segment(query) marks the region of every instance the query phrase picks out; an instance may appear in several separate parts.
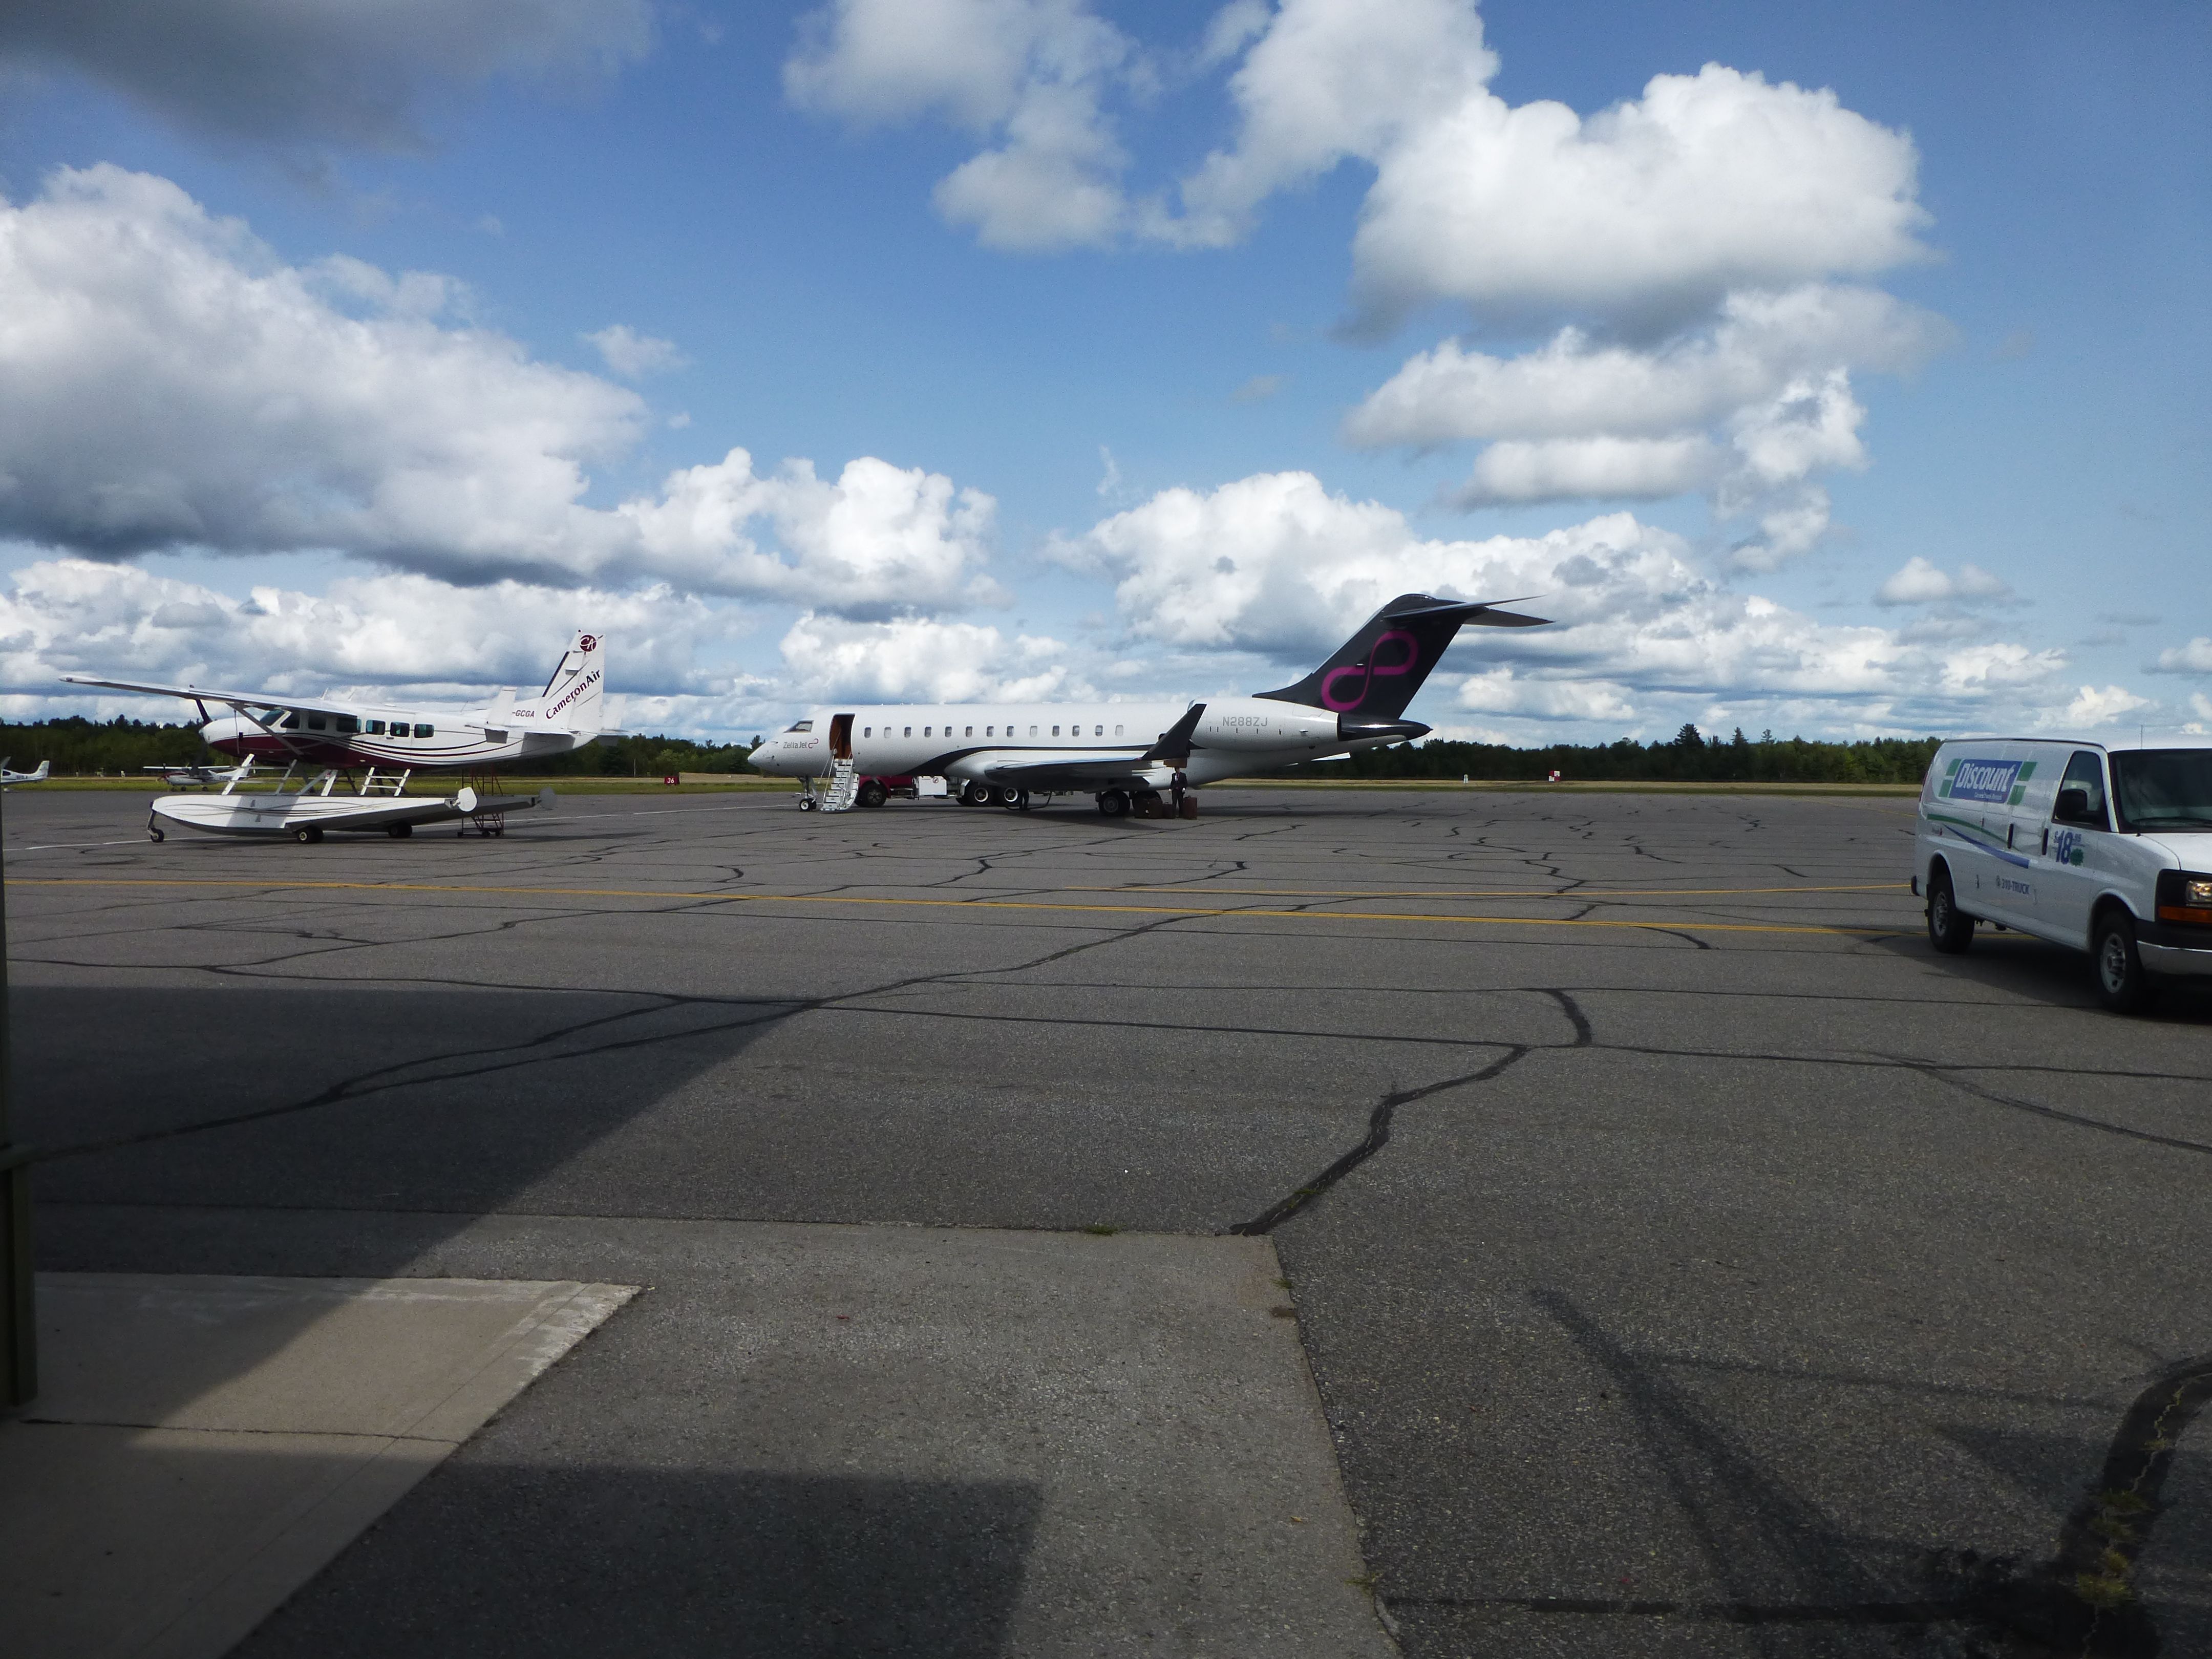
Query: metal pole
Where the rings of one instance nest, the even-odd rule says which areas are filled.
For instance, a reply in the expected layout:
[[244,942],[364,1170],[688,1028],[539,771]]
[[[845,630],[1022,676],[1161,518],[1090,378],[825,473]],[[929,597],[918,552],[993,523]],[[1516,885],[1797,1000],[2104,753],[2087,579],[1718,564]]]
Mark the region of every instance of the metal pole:
[[0,880],[0,1406],[20,1407],[29,1403],[37,1394],[36,1331],[31,1232],[28,1150],[11,1146],[9,1122],[12,1091],[12,1061],[7,991],[4,880]]

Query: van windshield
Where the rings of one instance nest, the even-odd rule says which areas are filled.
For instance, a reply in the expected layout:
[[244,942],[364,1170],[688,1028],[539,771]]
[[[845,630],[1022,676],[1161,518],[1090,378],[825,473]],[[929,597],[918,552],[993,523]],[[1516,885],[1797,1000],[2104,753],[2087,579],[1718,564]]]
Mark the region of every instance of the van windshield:
[[2113,790],[2123,827],[2136,833],[2164,830],[2212,830],[2212,748],[2158,751],[2119,751],[2110,756]]

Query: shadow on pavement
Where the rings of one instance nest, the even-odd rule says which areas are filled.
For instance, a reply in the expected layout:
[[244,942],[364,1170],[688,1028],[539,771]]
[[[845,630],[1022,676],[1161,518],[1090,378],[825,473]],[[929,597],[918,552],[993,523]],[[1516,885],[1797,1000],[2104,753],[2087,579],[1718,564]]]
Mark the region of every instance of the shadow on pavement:
[[981,1659],[1002,1653],[1042,1498],[1027,1483],[975,1483],[605,1468],[526,1468],[476,1460],[465,1449],[234,1651],[237,1659],[553,1653],[806,1656],[885,1653],[928,1659]]

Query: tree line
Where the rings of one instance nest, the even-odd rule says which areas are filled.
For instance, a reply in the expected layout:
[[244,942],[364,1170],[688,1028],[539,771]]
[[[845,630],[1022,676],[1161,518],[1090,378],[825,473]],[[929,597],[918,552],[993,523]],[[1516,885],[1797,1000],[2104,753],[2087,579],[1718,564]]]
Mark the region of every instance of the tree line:
[[1693,724],[1685,724],[1674,738],[1644,744],[1626,738],[1601,746],[1560,744],[1536,749],[1439,739],[1356,754],[1345,761],[1316,763],[1327,775],[1370,778],[1461,778],[1484,781],[1541,781],[1556,770],[1566,780],[1589,781],[1708,781],[1919,784],[1942,740],[1938,738],[1872,739],[1846,743],[1776,738],[1769,730],[1753,740],[1738,726],[1729,738],[1704,736]]

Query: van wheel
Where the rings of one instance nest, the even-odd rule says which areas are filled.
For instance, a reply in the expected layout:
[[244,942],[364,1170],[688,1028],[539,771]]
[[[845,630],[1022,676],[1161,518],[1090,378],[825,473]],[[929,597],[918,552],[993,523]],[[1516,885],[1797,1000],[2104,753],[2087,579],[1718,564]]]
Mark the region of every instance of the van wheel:
[[859,805],[866,808],[878,808],[884,805],[889,797],[889,791],[880,781],[871,779],[861,784],[856,797]]
[[1929,876],[1927,915],[1928,933],[1932,945],[1937,951],[1947,954],[1964,953],[1972,943],[1976,927],[1976,919],[1959,910],[1948,870],[1938,866]]
[[2153,1000],[2154,991],[2149,976],[2141,963],[2133,918],[2124,910],[2112,907],[2100,915],[2093,931],[2092,956],[2097,994],[2104,1006],[2118,1013],[2141,1012]]

